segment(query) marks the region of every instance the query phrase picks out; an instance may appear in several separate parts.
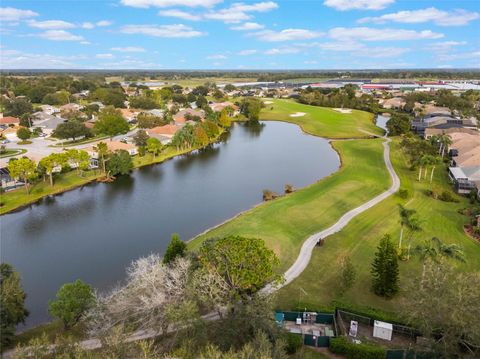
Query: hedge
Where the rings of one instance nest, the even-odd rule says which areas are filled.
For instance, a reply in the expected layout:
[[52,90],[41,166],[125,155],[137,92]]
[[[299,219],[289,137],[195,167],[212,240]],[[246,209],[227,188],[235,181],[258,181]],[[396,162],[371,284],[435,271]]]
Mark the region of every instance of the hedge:
[[343,337],[333,338],[330,341],[330,351],[336,354],[340,354],[345,356],[349,359],[386,359],[386,352],[384,349],[368,344],[355,344],[348,341],[346,337],[342,336]]

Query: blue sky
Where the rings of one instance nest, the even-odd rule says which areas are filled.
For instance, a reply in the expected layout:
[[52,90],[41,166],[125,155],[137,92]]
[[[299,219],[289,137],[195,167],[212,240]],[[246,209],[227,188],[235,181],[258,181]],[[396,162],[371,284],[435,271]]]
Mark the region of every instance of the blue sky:
[[463,1],[341,0],[322,0],[254,1],[234,2],[215,0],[61,0],[13,1],[3,0],[0,9],[1,69],[28,68],[142,69],[352,69],[375,68],[480,68],[480,4],[477,0]]

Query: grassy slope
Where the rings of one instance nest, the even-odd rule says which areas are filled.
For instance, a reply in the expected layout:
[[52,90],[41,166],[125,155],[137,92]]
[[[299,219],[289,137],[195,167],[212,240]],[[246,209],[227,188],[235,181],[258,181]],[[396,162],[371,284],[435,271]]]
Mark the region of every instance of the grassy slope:
[[[464,235],[462,227],[467,218],[457,213],[458,209],[467,206],[466,200],[462,199],[461,203],[445,203],[425,196],[423,191],[431,185],[427,182],[419,182],[415,181],[416,173],[408,170],[405,156],[400,150],[397,142],[392,147],[392,160],[396,170],[401,178],[402,187],[408,189],[410,196],[407,200],[401,200],[396,196],[391,197],[356,218],[340,232],[327,239],[325,246],[315,250],[310,263],[306,270],[298,279],[279,291],[277,301],[280,308],[306,307],[321,308],[329,305],[334,300],[356,306],[376,308],[395,313],[401,304],[403,293],[389,301],[380,298],[370,293],[370,266],[379,238],[389,232],[395,241],[398,241],[400,228],[397,204],[402,203],[408,207],[417,210],[422,220],[423,231],[416,238],[413,245],[436,235],[447,243],[457,243],[463,247],[467,257],[467,264],[452,263],[462,270],[480,270],[480,245]],[[350,256],[357,270],[357,280],[353,287],[342,296],[338,294],[339,273],[338,269],[341,258],[346,255]],[[409,261],[400,263],[401,280],[403,284],[421,272],[421,262],[414,257]],[[448,188],[446,172],[440,169],[435,177],[433,188]],[[307,294],[300,295],[303,289]]]
[[[294,261],[304,240],[311,234],[326,228],[336,222],[341,215],[387,189],[391,183],[383,161],[383,148],[381,139],[371,139],[369,140],[336,141],[332,144],[342,157],[342,168],[334,174],[306,188],[274,201],[262,204],[226,223],[194,239],[189,245],[193,250],[206,238],[236,234],[259,237],[265,240],[268,246],[275,250],[281,261],[281,271],[286,270]],[[342,127],[342,137],[363,136],[357,129],[357,124],[373,132],[378,131],[369,127],[374,127],[370,114],[359,111],[351,115],[339,114],[328,109],[303,105],[284,100],[274,100],[275,104],[273,112],[268,106],[261,117],[282,120],[288,117],[289,122],[297,123],[309,132],[321,136],[325,136],[335,130],[337,122],[341,119],[346,122]],[[296,111],[309,113],[307,122],[303,116],[291,118],[288,114]],[[357,113],[361,117],[356,120]]]
[[[311,134],[334,139],[343,138],[364,138],[370,136],[363,131],[378,135],[382,135],[383,131],[374,124],[373,114],[364,111],[352,110],[352,114],[346,114],[340,113],[330,108],[311,106],[298,103],[291,100],[276,99],[264,100],[274,102],[271,104],[267,104],[260,117],[263,120],[277,120],[294,123],[300,125],[304,131]],[[290,115],[298,112],[302,112],[306,115],[299,117],[290,117]]]

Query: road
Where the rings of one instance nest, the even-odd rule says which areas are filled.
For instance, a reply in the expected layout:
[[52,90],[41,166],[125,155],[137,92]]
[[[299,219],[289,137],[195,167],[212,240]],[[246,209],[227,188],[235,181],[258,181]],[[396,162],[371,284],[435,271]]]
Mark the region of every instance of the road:
[[[55,141],[40,137],[30,139],[31,143],[32,144],[20,145],[16,142],[10,142],[4,146],[8,149],[24,149],[28,151],[18,156],[7,157],[0,159],[0,167],[6,167],[10,158],[26,156],[38,162],[42,158],[54,153],[59,153],[66,149],[84,149],[95,145],[99,142],[109,141],[109,139],[105,139],[83,144],[65,147],[59,146],[53,146],[55,145],[59,145],[63,142],[55,139]],[[113,140],[118,141],[122,140],[124,137],[128,137],[134,135],[138,129],[136,128],[127,133],[113,137]]]

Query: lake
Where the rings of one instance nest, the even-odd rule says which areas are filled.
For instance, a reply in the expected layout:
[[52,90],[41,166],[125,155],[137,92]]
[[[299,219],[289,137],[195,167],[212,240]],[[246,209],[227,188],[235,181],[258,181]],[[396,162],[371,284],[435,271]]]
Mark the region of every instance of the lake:
[[298,126],[281,122],[265,122],[255,126],[236,123],[222,141],[207,148],[163,163],[135,170],[128,176],[120,177],[112,183],[95,183],[52,197],[14,213],[1,216],[1,260],[10,263],[20,272],[27,297],[27,307],[30,312],[25,328],[49,321],[47,305],[62,284],[80,279],[100,290],[105,290],[124,279],[126,268],[133,259],[155,252],[164,253],[172,233],[177,232],[185,240],[261,202],[263,188],[282,193],[285,184],[290,183],[297,188],[304,187],[336,171],[340,164],[339,157],[326,140],[303,133]]

